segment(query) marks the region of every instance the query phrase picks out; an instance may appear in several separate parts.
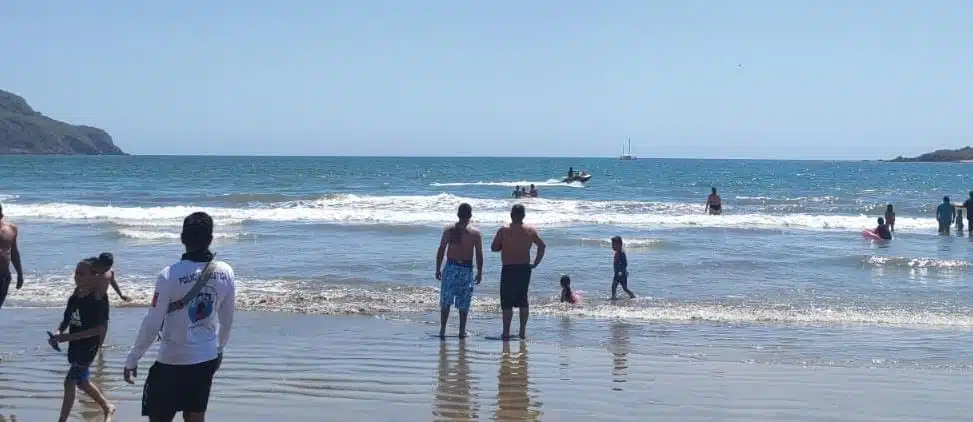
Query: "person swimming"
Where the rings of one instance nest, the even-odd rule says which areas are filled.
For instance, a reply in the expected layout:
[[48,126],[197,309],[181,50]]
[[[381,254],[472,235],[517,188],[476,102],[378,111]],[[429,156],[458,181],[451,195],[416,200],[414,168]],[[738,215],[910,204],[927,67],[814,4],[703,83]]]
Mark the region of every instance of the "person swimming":
[[884,240],[892,240],[892,234],[890,230],[890,226],[886,222],[884,218],[880,217],[877,219],[878,225],[874,230],[875,234]]
[[521,188],[518,184],[518,186],[515,186],[515,188],[512,193],[512,197],[515,198],[520,198],[521,196]]
[[539,193],[534,184],[531,184],[528,193],[529,197],[536,198],[538,197]]
[[581,298],[579,294],[573,292],[570,285],[571,281],[570,277],[567,275],[562,275],[560,279],[560,284],[562,288],[560,299],[560,302],[564,303],[577,304],[581,302]]

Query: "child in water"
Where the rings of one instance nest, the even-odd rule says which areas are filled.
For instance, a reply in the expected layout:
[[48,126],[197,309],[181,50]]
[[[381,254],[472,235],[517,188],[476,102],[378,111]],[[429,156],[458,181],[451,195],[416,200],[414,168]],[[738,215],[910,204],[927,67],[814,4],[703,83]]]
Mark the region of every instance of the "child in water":
[[76,289],[69,299],[64,313],[64,317],[57,329],[57,334],[50,334],[49,344],[58,350],[58,343],[69,342],[67,355],[70,366],[64,381],[64,393],[59,421],[63,422],[67,421],[75,401],[76,389],[80,388],[98,404],[107,420],[116,409],[107,400],[102,391],[89,380],[90,374],[89,368],[101,347],[102,337],[106,334],[109,309],[94,268],[98,263],[96,258],[90,258],[79,263],[75,272]]
[[577,304],[581,302],[581,296],[573,292],[570,285],[571,281],[570,277],[567,275],[562,275],[560,281],[562,289],[561,293],[560,302],[565,302],[573,304]]
[[886,224],[888,224],[890,231],[894,233],[895,221],[895,217],[896,215],[893,208],[893,204],[888,204],[885,212],[885,216],[884,216]]
[[613,262],[613,269],[614,273],[613,278],[611,300],[616,300],[616,295],[617,287],[620,285],[625,292],[632,298],[636,297],[634,293],[627,286],[628,279],[627,262],[627,256],[623,249],[623,242],[621,236],[614,236],[611,240],[612,248],[615,252]]
[[964,225],[963,221],[964,217],[963,214],[965,209],[961,207],[957,207],[956,210],[955,224],[958,231],[959,230],[961,234],[964,229]]

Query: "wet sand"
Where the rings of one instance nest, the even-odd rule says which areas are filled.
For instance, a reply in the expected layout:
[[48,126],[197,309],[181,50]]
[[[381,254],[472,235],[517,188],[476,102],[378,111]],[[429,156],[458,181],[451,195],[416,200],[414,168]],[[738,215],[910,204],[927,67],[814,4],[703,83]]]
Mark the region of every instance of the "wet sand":
[[[472,322],[475,334],[464,342],[452,337],[443,342],[429,336],[438,328],[433,324],[366,317],[329,317],[280,313],[245,312],[240,315],[211,399],[209,420],[262,421],[273,419],[295,421],[464,421],[468,420],[627,421],[663,420],[668,421],[901,421],[966,420],[973,410],[967,398],[971,384],[968,370],[952,368],[850,367],[764,362],[760,363],[675,353],[661,346],[661,335],[647,335],[644,328],[610,320],[604,341],[579,345],[561,318],[532,318],[532,331],[555,335],[538,335],[538,340],[506,343],[484,339],[498,323],[491,315]],[[0,328],[6,335],[0,351],[0,422],[55,420],[61,395],[61,380],[67,368],[65,355],[53,351],[44,343],[44,331],[58,322],[59,309],[4,308],[0,313]],[[124,383],[121,376],[122,364],[145,309],[114,309],[106,354],[92,367],[92,378],[118,407],[116,421],[138,421],[141,380],[134,387]],[[94,404],[80,393],[73,420],[101,420]],[[142,362],[140,376],[145,375],[154,355],[154,347]],[[706,344],[686,345],[706,350]]]

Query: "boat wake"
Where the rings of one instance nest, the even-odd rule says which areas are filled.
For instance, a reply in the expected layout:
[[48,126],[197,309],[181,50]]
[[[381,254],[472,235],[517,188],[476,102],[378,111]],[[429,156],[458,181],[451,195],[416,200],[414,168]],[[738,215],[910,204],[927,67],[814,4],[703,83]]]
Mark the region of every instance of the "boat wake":
[[566,183],[558,179],[549,179],[545,181],[528,181],[524,180],[518,181],[485,182],[487,181],[471,182],[431,183],[430,186],[440,187],[461,186],[485,186],[522,187],[529,186],[532,184],[538,187],[560,187],[583,188],[584,184],[577,182],[572,182]]

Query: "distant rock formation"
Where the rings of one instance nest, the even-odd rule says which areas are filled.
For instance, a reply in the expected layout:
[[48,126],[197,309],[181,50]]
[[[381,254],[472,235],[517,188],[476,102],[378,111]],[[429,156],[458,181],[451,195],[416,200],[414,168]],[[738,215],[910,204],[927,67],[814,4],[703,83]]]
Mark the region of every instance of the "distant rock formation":
[[887,161],[892,162],[973,162],[973,147],[968,146],[960,149],[951,150],[947,149],[939,150],[929,153],[923,154],[919,156],[910,158],[900,156],[894,159]]
[[0,89],[0,154],[53,154],[76,155],[127,155],[114,144],[110,135],[102,129],[89,126],[73,125],[50,118],[34,110],[22,97]]

